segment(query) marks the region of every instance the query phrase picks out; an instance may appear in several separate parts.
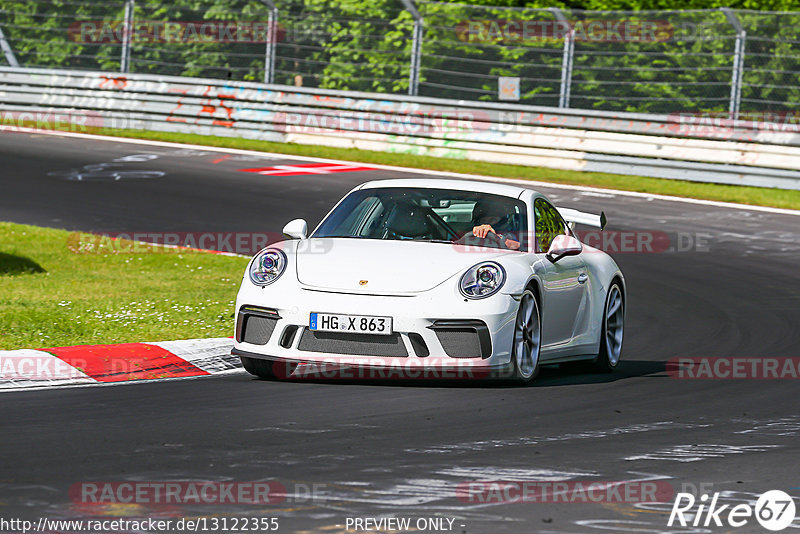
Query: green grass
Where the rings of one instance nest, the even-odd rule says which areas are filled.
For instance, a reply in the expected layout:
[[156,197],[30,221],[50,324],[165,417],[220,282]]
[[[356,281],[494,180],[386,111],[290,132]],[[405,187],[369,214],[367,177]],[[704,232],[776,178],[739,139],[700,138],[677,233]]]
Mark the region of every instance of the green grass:
[[640,192],[793,209],[800,209],[800,191],[702,183],[696,182],[590,172],[571,171],[432,157],[401,153],[393,153],[269,142],[236,138],[207,136],[191,134],[106,129],[96,133],[116,136],[260,151],[354,161],[368,163],[501,177],[534,180],[555,183],[581,185]]
[[106,246],[76,248],[78,234],[60,230],[0,222],[0,349],[39,348],[85,344],[97,344],[231,336],[233,331],[234,300],[248,259],[154,247]]

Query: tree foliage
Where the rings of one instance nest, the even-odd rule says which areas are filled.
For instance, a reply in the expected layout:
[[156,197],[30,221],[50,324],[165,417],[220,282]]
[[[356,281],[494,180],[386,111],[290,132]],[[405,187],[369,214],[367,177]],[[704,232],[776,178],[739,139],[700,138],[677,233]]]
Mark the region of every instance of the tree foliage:
[[[464,31],[472,23],[485,26],[541,20],[555,25],[556,15],[547,8],[558,7],[571,21],[642,22],[657,21],[669,30],[657,41],[579,39],[575,41],[570,107],[649,112],[702,111],[726,112],[730,99],[736,32],[719,7],[742,9],[736,14],[746,32],[742,97],[743,111],[796,111],[800,102],[800,0],[472,0],[473,5],[419,0],[415,2],[424,19],[419,95],[472,100],[496,100],[499,76],[520,77],[521,103],[557,106],[562,82],[563,39],[490,32],[476,36]],[[414,19],[398,0],[276,0],[279,24],[274,77],[275,83],[359,91],[401,93],[408,92]],[[119,26],[125,13],[123,0],[0,0],[0,25],[21,64],[31,66],[119,71],[122,45],[117,41],[89,42],[75,38],[76,25],[88,21]],[[136,40],[132,46],[130,71],[257,81],[264,80],[266,43],[191,40],[177,43]],[[270,10],[264,0],[137,0],[134,14],[137,21],[266,21]],[[763,10],[786,11],[777,15]]]

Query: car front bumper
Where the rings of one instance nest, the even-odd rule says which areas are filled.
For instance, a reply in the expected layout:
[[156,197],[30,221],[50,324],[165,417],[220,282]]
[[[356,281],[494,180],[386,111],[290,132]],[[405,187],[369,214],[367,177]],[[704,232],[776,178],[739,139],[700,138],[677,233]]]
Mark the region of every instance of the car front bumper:
[[[500,293],[484,299],[465,299],[452,284],[442,284],[432,290],[407,296],[341,293],[300,287],[292,280],[282,280],[264,288],[253,285],[245,278],[237,298],[237,322],[233,353],[242,356],[278,361],[344,366],[414,370],[445,369],[474,370],[477,375],[507,368],[510,362],[513,333],[519,303],[517,295]],[[393,336],[316,332],[308,329],[311,312],[369,316],[391,316],[393,321]]]

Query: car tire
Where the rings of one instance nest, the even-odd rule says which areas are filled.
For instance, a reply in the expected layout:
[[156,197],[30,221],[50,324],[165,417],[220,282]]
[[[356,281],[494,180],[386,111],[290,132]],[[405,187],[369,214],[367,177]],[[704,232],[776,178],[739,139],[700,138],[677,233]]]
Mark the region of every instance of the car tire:
[[595,369],[600,372],[612,372],[618,365],[620,360],[624,330],[624,297],[618,282],[613,282],[610,287],[606,297],[601,328],[601,336],[599,350],[595,363]]
[[527,290],[521,295],[519,308],[515,322],[515,327],[512,342],[511,360],[512,370],[511,381],[518,384],[526,384],[530,382],[539,374],[539,359],[541,347],[541,319],[538,300],[532,291]]
[[283,379],[288,378],[295,369],[296,365],[290,363],[240,356],[242,365],[247,372],[257,377],[265,379]]

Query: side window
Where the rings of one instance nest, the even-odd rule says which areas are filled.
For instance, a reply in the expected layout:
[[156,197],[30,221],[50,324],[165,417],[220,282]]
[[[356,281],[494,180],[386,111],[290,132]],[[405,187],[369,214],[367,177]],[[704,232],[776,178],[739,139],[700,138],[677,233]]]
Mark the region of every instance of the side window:
[[561,216],[555,208],[542,198],[537,198],[534,203],[535,220],[536,242],[536,253],[544,253],[548,251],[553,240],[557,235],[566,234],[566,226]]

